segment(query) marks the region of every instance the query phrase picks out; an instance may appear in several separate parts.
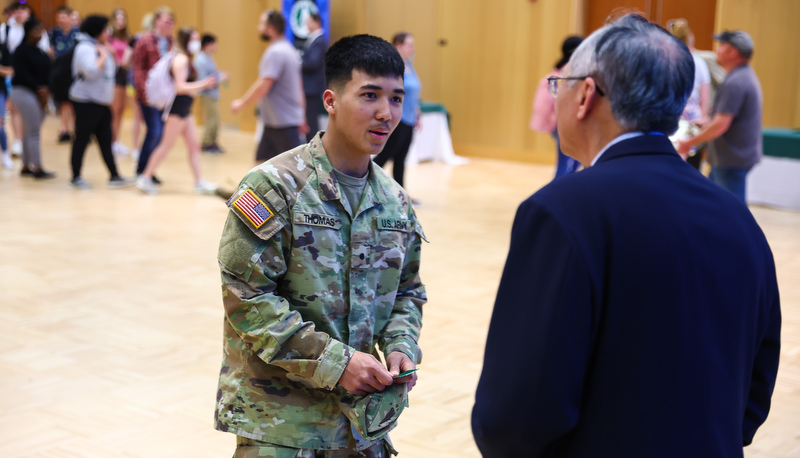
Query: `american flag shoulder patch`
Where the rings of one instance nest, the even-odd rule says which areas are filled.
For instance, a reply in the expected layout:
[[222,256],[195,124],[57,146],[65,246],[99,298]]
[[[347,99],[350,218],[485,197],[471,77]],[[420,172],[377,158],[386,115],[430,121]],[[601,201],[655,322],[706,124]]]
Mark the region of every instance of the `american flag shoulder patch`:
[[237,209],[258,229],[274,215],[269,209],[252,191],[248,189],[243,194],[233,201],[232,205]]

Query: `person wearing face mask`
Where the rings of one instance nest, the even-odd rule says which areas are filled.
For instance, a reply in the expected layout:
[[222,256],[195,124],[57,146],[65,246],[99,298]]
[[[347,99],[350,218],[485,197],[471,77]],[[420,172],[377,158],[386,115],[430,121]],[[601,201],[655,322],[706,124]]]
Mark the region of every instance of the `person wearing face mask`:
[[110,176],[108,188],[119,188],[133,185],[132,181],[124,178],[118,173],[112,150],[112,119],[110,106],[114,98],[114,79],[116,68],[112,50],[109,45],[108,17],[99,15],[90,15],[82,22],[72,62],[72,72],[74,80],[69,93],[76,114],[75,125],[75,139],[72,146],[71,162],[73,175],[70,185],[77,189],[90,189],[91,185],[82,178],[81,171],[84,155],[91,136],[95,137]]
[[263,127],[262,135],[256,153],[256,162],[260,163],[301,144],[308,129],[305,117],[305,98],[302,83],[301,67],[302,63],[299,53],[284,37],[286,22],[281,13],[271,10],[261,14],[258,27],[262,40],[272,42],[264,53],[259,64],[259,77],[242,97],[231,102],[231,110],[235,114],[246,106],[258,101],[261,120]]
[[201,151],[196,131],[195,122],[191,110],[195,94],[202,90],[215,86],[218,82],[214,76],[208,76],[199,81],[190,54],[190,49],[196,49],[199,44],[199,33],[192,28],[184,27],[179,30],[176,44],[177,52],[172,61],[171,72],[175,86],[176,95],[168,115],[160,142],[149,159],[143,172],[137,180],[136,185],[142,191],[149,194],[156,194],[157,190],[152,178],[156,170],[166,157],[179,136],[183,135],[189,154],[189,160],[195,181],[195,192],[199,194],[215,194],[217,187],[203,179],[201,167]]

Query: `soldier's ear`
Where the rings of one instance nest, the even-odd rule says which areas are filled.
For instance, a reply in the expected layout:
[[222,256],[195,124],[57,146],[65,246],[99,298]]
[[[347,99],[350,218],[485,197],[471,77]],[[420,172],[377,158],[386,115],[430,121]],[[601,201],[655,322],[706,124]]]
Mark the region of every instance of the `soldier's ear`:
[[335,114],[335,102],[337,98],[337,95],[334,90],[328,89],[322,94],[323,106],[330,116],[331,115]]

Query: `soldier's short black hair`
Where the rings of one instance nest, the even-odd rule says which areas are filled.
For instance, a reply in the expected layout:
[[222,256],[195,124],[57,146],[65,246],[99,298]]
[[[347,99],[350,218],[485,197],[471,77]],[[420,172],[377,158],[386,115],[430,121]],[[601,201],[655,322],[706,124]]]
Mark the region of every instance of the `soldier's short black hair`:
[[327,88],[331,88],[334,85],[343,85],[351,80],[353,70],[359,70],[371,76],[382,76],[403,77],[405,65],[398,51],[387,41],[375,36],[365,34],[361,34],[342,38],[332,45],[326,53],[325,58],[325,71]]

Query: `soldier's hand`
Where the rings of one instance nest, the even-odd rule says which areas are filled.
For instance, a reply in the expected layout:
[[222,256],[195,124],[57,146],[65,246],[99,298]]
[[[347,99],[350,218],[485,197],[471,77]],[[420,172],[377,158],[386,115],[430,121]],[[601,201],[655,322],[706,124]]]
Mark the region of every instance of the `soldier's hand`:
[[[393,377],[403,372],[414,369],[417,367],[406,354],[400,351],[393,351],[388,354],[386,358],[390,373]],[[417,382],[417,374],[416,372],[401,378],[394,379],[394,383],[408,383],[407,388],[410,392]]]
[[358,351],[357,350],[348,363],[338,383],[349,392],[356,395],[365,395],[377,391],[381,391],[387,386],[393,383],[392,377],[388,370],[373,355]]

